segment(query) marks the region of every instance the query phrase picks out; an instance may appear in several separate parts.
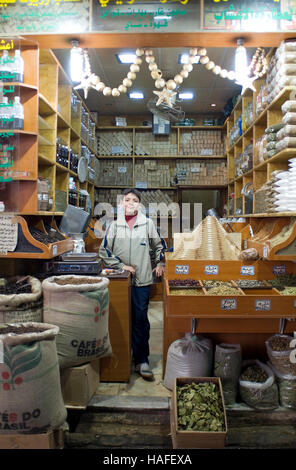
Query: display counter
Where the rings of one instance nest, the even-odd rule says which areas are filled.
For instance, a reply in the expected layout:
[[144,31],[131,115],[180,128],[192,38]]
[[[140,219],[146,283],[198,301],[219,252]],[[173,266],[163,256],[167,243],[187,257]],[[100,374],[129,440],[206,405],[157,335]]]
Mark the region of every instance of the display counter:
[[129,382],[131,370],[131,281],[131,276],[127,271],[121,274],[105,276],[110,280],[109,289],[109,331],[113,354],[112,356],[100,359],[100,382]]
[[[166,252],[166,266],[163,281],[164,321],[163,374],[165,372],[167,352],[171,343],[183,337],[186,332],[200,333],[213,340],[214,343],[237,343],[241,344],[244,357],[250,359],[255,358],[259,359],[265,356],[265,341],[274,333],[292,333],[296,328],[296,298],[292,295],[284,295],[276,288],[250,289],[239,289],[236,280],[256,280],[267,281],[286,274],[295,275],[295,266],[294,262],[258,261],[253,262],[209,260],[171,260]],[[170,287],[170,281],[179,279],[184,281],[186,278],[201,281],[200,295],[180,295],[176,292],[172,295]],[[233,287],[237,287],[237,295],[210,295],[203,283],[204,280],[230,281]]]

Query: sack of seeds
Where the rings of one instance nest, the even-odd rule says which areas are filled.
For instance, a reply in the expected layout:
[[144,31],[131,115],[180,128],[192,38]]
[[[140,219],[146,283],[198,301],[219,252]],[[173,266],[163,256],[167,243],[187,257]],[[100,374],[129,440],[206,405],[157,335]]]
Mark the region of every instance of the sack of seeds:
[[62,368],[74,366],[89,362],[94,359],[111,355],[111,346],[109,336],[109,294],[108,290],[109,280],[105,278],[94,277],[90,276],[68,275],[63,276],[54,276],[44,280],[42,284],[44,299],[44,321],[58,326],[60,330],[56,340],[60,367]]
[[43,322],[43,304],[41,283],[37,278],[30,276],[18,276],[13,278],[3,279],[2,285],[0,287],[0,322],[6,323]]
[[238,382],[241,370],[241,363],[242,357],[241,346],[238,344],[229,344],[223,343],[216,346],[215,352],[214,369],[214,374],[216,377],[220,377],[222,385],[225,404],[227,405],[231,405],[236,403],[236,399],[238,388]]
[[29,322],[25,323],[0,324],[1,355],[0,359],[0,434],[28,434],[42,433],[59,428],[65,423],[67,415],[61,392],[60,374],[55,340],[58,333],[58,326],[42,323]]
[[281,406],[292,409],[296,409],[296,375],[283,374],[275,368],[272,364],[268,362],[268,365],[272,370],[275,376],[278,387],[279,393],[279,401]]
[[296,364],[293,364],[290,359],[290,355],[294,348],[289,347],[293,337],[282,334],[275,334],[268,339],[265,343],[268,357],[271,363],[277,370],[283,374],[296,375]]
[[175,377],[208,377],[212,376],[213,358],[213,348],[211,340],[207,339],[200,335],[194,335],[191,333],[186,333],[184,338],[177,340],[171,344],[168,350],[165,375],[163,385],[169,389],[173,390]]
[[264,410],[277,408],[279,404],[278,395],[278,388],[276,384],[274,375],[271,369],[265,364],[257,360],[252,360],[248,361],[244,361],[242,367],[242,373],[239,379],[239,390],[242,401],[248,405],[256,409],[264,409]]

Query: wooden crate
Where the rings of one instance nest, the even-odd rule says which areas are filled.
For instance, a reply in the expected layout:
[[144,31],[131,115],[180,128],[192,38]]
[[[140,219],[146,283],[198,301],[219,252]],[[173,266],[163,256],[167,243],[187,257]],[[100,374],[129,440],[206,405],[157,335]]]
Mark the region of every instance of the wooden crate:
[[64,429],[58,429],[56,430],[48,431],[47,433],[35,434],[14,434],[0,435],[0,450],[9,449],[30,449],[34,450],[41,449],[63,449],[64,445]]
[[[174,449],[192,449],[197,448],[220,449],[225,447],[225,442],[228,429],[227,426],[227,421],[222,387],[220,379],[215,377],[191,378],[176,378],[173,391],[170,410],[170,418],[172,441]],[[219,388],[223,406],[225,430],[226,431],[220,432],[182,431],[178,430],[177,409],[177,386],[179,385],[192,383],[193,382],[200,383],[211,382],[216,384]]]

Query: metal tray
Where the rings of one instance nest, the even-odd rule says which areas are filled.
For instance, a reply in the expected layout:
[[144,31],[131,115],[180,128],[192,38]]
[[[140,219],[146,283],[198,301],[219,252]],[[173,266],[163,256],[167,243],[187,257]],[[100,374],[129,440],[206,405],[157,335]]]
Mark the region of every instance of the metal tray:
[[61,256],[63,261],[76,261],[87,262],[94,261],[98,260],[98,254],[96,253],[66,253]]

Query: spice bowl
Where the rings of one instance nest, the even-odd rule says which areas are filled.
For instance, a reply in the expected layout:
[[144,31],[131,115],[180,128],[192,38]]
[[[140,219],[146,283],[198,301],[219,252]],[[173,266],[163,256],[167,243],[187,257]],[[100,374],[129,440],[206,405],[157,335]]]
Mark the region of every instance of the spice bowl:
[[[222,385],[219,377],[204,377],[192,378],[183,377],[175,379],[174,387],[172,395],[170,411],[170,420],[172,441],[174,449],[208,449],[221,449],[225,447],[225,443],[228,430]],[[178,424],[178,405],[177,392],[178,388],[188,384],[204,384],[207,383],[215,384],[215,388],[218,393],[221,409],[221,413],[223,416],[223,430],[215,431],[181,430]],[[207,413],[207,409],[205,409],[205,416]]]

